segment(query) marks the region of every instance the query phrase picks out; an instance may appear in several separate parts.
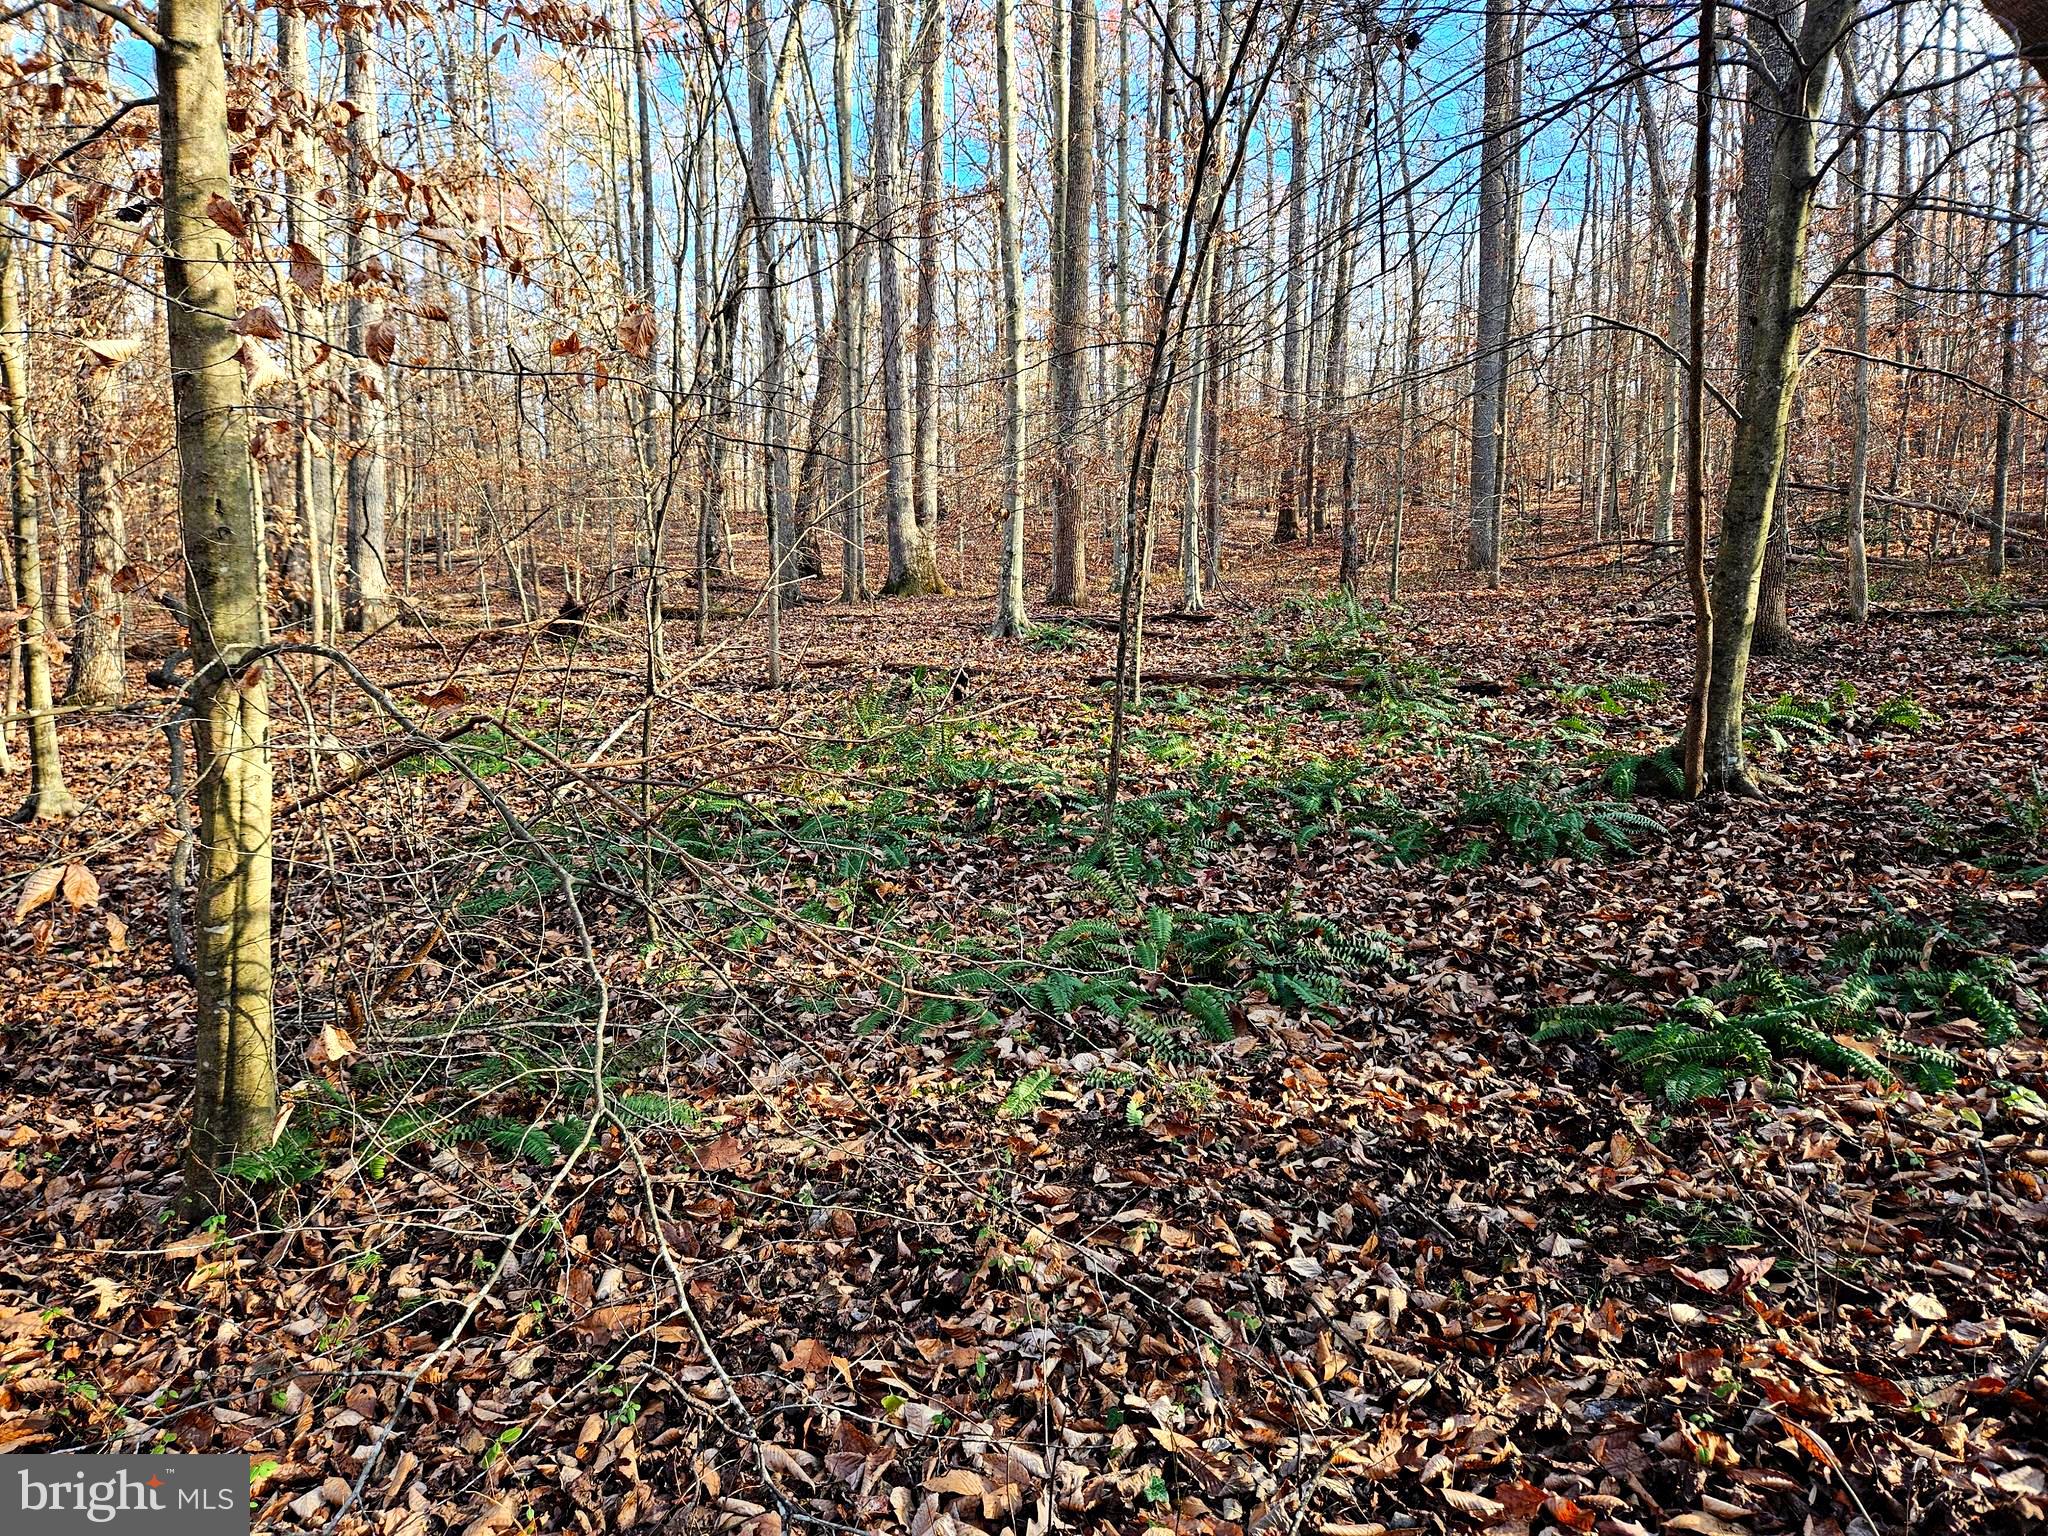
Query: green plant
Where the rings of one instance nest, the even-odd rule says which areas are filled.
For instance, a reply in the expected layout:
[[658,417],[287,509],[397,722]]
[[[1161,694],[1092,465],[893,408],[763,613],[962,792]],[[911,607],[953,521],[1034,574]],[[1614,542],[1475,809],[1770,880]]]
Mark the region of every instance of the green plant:
[[1848,713],[1854,706],[1856,695],[1854,685],[1844,680],[1827,699],[1809,699],[1787,692],[1748,712],[1745,721],[1745,736],[1783,751],[1793,734],[1814,741],[1829,740],[1846,724]]
[[1800,1057],[1834,1073],[1891,1084],[1903,1079],[1931,1092],[1954,1088],[1961,1065],[1953,1054],[1910,1038],[1900,1030],[1907,1017],[1930,1012],[1942,1024],[1974,1023],[1987,1046],[2005,1044],[2021,1031],[2021,1013],[2039,1013],[2039,999],[2017,985],[2010,964],[1962,952],[1953,935],[1892,919],[1851,936],[1833,950],[1832,964],[1843,973],[1828,986],[1754,959],[1727,981],[1656,1012],[1631,1004],[1581,1004],[1551,1009],[1537,1015],[1537,1043],[1592,1037],[1603,1040],[1617,1060],[1640,1076],[1646,1088],[1677,1105],[1717,1095],[1743,1076],[1774,1074],[1784,1060]]
[[1608,792],[1618,800],[1626,801],[1640,795],[1675,797],[1682,795],[1685,787],[1684,772],[1676,746],[1667,746],[1648,753],[1618,753],[1604,756],[1601,779]]
[[1006,1095],[998,1111],[1000,1117],[1010,1119],[1023,1119],[1035,1113],[1056,1083],[1054,1075],[1049,1069],[1041,1067],[1028,1072],[1013,1085]]
[[1924,728],[1932,719],[1910,695],[1898,695],[1887,700],[1876,709],[1872,718],[1879,726],[1911,732],[1916,732]]
[[[863,1023],[870,1030],[895,1020],[911,1039],[939,1027],[991,1030],[1013,1013],[1071,1024],[1089,1017],[1111,1021],[1156,1058],[1186,1060],[1201,1040],[1226,1041],[1235,1035],[1235,1018],[1255,995],[1285,1007],[1316,1009],[1332,1006],[1367,970],[1391,968],[1396,962],[1390,939],[1375,931],[1356,931],[1319,914],[1204,914],[1154,906],[1127,923],[1094,918],[1071,922],[1022,956],[966,955],[966,964],[916,976],[902,975],[883,987],[880,1004]],[[958,1063],[964,1071],[979,1065],[987,1055],[963,1050]]]
[[1079,628],[1071,623],[1054,622],[1034,625],[1025,636],[1025,643],[1033,649],[1057,653],[1073,652],[1082,648],[1085,642]]
[[[1560,857],[1596,858],[1634,853],[1636,837],[1662,831],[1661,823],[1617,800],[1577,798],[1554,793],[1543,785],[1527,780],[1494,781],[1484,773],[1462,793],[1453,821],[1457,827],[1489,829],[1503,843],[1502,851],[1525,862],[1546,862]],[[1482,835],[1451,856],[1453,867],[1469,867],[1493,848],[1493,839]]]

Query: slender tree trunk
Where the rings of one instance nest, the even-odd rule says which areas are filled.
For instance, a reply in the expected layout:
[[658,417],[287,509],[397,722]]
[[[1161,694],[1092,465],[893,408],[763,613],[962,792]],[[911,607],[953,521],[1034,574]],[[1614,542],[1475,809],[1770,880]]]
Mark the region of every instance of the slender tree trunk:
[[1342,501],[1339,580],[1340,588],[1349,593],[1356,593],[1361,571],[1361,554],[1356,523],[1356,467],[1357,449],[1355,429],[1347,427],[1345,431],[1345,449],[1342,467],[1341,488]]
[[[113,578],[125,561],[125,518],[114,461],[117,367],[83,348],[74,372],[75,472],[81,599],[72,635],[72,669],[66,698],[73,704],[101,706],[119,703],[126,695],[123,599]],[[71,295],[79,326],[87,335],[107,335],[119,323],[123,292],[105,269],[94,241],[74,248]],[[65,8],[60,25],[71,79],[106,90],[107,61],[96,14],[74,5]]]
[[1061,221],[1056,259],[1059,272],[1052,338],[1052,356],[1056,419],[1051,475],[1053,510],[1053,572],[1048,600],[1056,605],[1082,603],[1088,594],[1086,504],[1081,461],[1084,442],[1086,361],[1082,348],[1090,282],[1089,259],[1097,97],[1097,14],[1095,0],[1073,0],[1068,10],[1069,60],[1059,190]]
[[926,0],[924,30],[926,35],[920,74],[921,125],[917,271],[917,330],[914,363],[914,492],[919,530],[936,547],[940,511],[938,433],[938,308],[940,249],[941,158],[944,138],[945,10],[939,0]]
[[[324,289],[327,277],[327,236],[311,215],[307,191],[317,139],[304,127],[316,109],[311,93],[307,21],[303,12],[284,6],[276,12],[278,59],[291,118],[283,147],[284,214],[291,270],[283,287],[289,328],[286,343],[293,378],[295,539],[286,557],[287,584],[304,583],[304,620],[314,643],[332,643],[335,627],[331,550],[335,527],[333,484],[329,460],[315,449],[315,424],[319,417],[306,367],[306,345],[324,346],[329,331]],[[455,387],[461,393],[465,375],[458,370]],[[437,553],[445,571],[446,544]]]
[[1484,32],[1484,97],[1479,202],[1477,311],[1471,404],[1468,561],[1470,569],[1492,573],[1496,560],[1504,423],[1500,420],[1508,341],[1509,269],[1509,181],[1518,113],[1514,99],[1514,19],[1507,0],[1486,0]]
[[18,649],[29,728],[31,789],[16,818],[25,822],[61,820],[77,813],[82,807],[64,783],[56,729],[48,643],[49,611],[43,575],[37,454],[29,414],[28,348],[17,241],[0,230],[0,405],[5,411],[12,527],[13,603],[18,615]]
[[794,545],[794,532],[788,454],[789,429],[785,382],[785,339],[781,305],[779,247],[781,235],[772,107],[770,101],[768,24],[764,0],[749,0],[746,16],[750,141],[748,169],[756,261],[761,280],[756,294],[763,359],[763,467],[770,548],[771,621],[779,619],[779,609],[796,596],[794,566],[784,559]]
[[1718,56],[1717,0],[1703,0],[1700,4],[1695,82],[1696,107],[1692,180],[1692,241],[1688,290],[1687,456],[1684,568],[1694,616],[1693,676],[1680,755],[1687,797],[1696,798],[1706,787],[1706,742],[1710,710],[1715,621],[1706,565],[1706,518],[1705,329],[1712,226],[1712,135]]
[[195,916],[197,988],[196,1077],[187,1177],[188,1199],[197,1206],[216,1204],[218,1177],[226,1161],[272,1142],[277,1104],[271,997],[271,793],[266,664],[253,658],[267,640],[261,573],[261,529],[252,500],[246,405],[236,334],[235,243],[206,210],[232,193],[219,0],[163,0],[158,13],[163,42],[157,56],[162,150],[165,279],[194,680],[190,691],[198,800],[199,884]]
[[1768,162],[1745,164],[1745,179],[1753,172],[1763,178],[1751,285],[1740,318],[1737,421],[1722,504],[1721,535],[1712,577],[1713,639],[1704,733],[1704,781],[1709,788],[1755,793],[1744,762],[1742,734],[1744,698],[1764,565],[1796,377],[1804,291],[1803,274],[1815,177],[1815,123],[1834,53],[1855,0],[1808,0],[1796,43],[1798,64],[1778,85],[1775,141]]
[[[1795,65],[1788,33],[1797,24],[1798,0],[1769,0],[1750,18],[1746,38],[1748,62],[1742,148],[1742,181],[1738,204],[1742,232],[1738,281],[1745,306],[1753,302],[1758,283],[1764,280],[1760,265],[1766,233],[1762,225],[1769,216],[1770,169],[1781,124],[1781,86],[1790,79]],[[1776,655],[1793,643],[1787,604],[1789,515],[1779,515],[1768,530],[1752,647],[1756,654]],[[1739,375],[1750,332],[1739,324],[1737,346]],[[1781,453],[1777,473],[1783,475]]]
[[2024,86],[2013,94],[2014,117],[2007,208],[2009,226],[2003,250],[2000,351],[2000,399],[1998,404],[1987,569],[1992,580],[2002,579],[2006,572],[2010,490],[2015,434],[2014,394],[2018,384],[2019,352],[2019,296],[2021,272],[2025,269],[2023,195],[2028,143],[2026,92]]
[[916,595],[941,591],[933,547],[918,523],[912,492],[913,450],[905,374],[905,334],[901,256],[897,231],[903,105],[899,0],[878,0],[873,175],[875,219],[880,261],[880,309],[879,320],[884,413],[885,482],[884,497],[890,564],[886,592],[890,595]]
[[377,178],[381,150],[374,22],[368,13],[358,13],[344,35],[345,93],[355,112],[348,125],[347,345],[355,378],[350,394],[352,438],[348,460],[348,564],[351,586],[346,627],[366,634],[384,626],[391,618],[386,551],[389,480],[385,441],[390,341],[382,294],[384,279],[370,273],[370,191]]
[[[1853,330],[1851,452],[1844,507],[1846,539],[1845,572],[1847,602],[1852,617],[1859,625],[1868,619],[1869,599],[1866,517],[1870,427],[1870,277],[1860,274],[1853,283]],[[1855,101],[1859,80],[1853,31],[1843,41],[1845,89],[1851,99],[1849,113],[1853,123],[1847,196],[1850,211],[1852,248],[1861,249],[1867,235],[1869,200],[1866,178],[1868,173],[1868,127],[1863,110]]]
[[992,633],[1000,638],[1015,638],[1029,632],[1025,593],[1024,392],[1022,374],[1022,278],[1018,158],[1015,0],[996,0],[995,31],[998,107],[998,207],[1002,302],[1000,342],[1004,390],[1003,421],[1003,503],[1005,520]]
[[853,145],[852,82],[858,14],[855,0],[838,0],[834,7],[834,127],[840,214],[838,233],[839,361],[838,407],[841,433],[840,507],[842,530],[842,600],[853,605],[867,600],[861,473],[861,424],[858,410],[860,341],[859,334],[865,309],[866,283],[864,266],[856,273],[853,253],[857,244],[865,245],[856,229],[856,199]]
[[1304,282],[1308,260],[1306,249],[1309,224],[1309,97],[1314,61],[1313,32],[1304,38],[1290,102],[1288,204],[1286,263],[1282,310],[1282,412],[1286,425],[1278,485],[1275,540],[1288,543],[1299,537],[1297,471],[1306,416],[1306,384],[1307,362],[1303,341]]

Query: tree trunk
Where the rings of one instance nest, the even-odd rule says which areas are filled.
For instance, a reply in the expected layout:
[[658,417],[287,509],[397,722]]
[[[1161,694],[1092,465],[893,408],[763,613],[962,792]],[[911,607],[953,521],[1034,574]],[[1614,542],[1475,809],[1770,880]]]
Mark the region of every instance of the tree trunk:
[[1486,0],[1484,31],[1484,97],[1479,198],[1478,285],[1473,376],[1471,400],[1468,565],[1474,571],[1491,572],[1495,569],[1504,425],[1500,418],[1508,342],[1509,260],[1508,250],[1509,176],[1518,114],[1514,100],[1513,16],[1506,0]]
[[[126,694],[123,600],[113,578],[125,560],[125,520],[110,440],[118,412],[115,397],[118,369],[85,349],[74,370],[75,470],[81,598],[73,632],[72,670],[66,697],[73,704],[100,706],[120,703]],[[85,335],[109,335],[120,320],[124,291],[103,267],[91,242],[73,250],[71,295],[78,325]],[[81,6],[68,6],[60,23],[70,77],[105,90],[108,68],[97,16]]]
[[1023,476],[1024,428],[1024,393],[1022,375],[1022,280],[1018,161],[1015,0],[996,0],[995,30],[998,106],[998,206],[1002,301],[1000,366],[1004,376],[1003,477],[1004,530],[992,633],[999,638],[1018,638],[1029,631],[1024,578],[1025,542]]
[[1059,271],[1051,346],[1056,419],[1052,469],[1053,569],[1049,601],[1057,605],[1084,602],[1088,589],[1084,488],[1081,462],[1086,368],[1081,331],[1088,311],[1090,239],[1097,95],[1097,14],[1095,0],[1073,0],[1068,14],[1069,58],[1059,193],[1061,221],[1056,259]]
[[271,780],[265,664],[249,657],[267,640],[260,554],[262,532],[252,499],[246,403],[236,334],[235,243],[206,210],[231,194],[220,0],[164,0],[158,12],[163,41],[158,53],[167,308],[194,678],[191,696],[201,862],[195,920],[197,986],[196,1075],[187,1175],[188,1201],[204,1207],[217,1203],[217,1181],[226,1161],[271,1144],[278,1109],[271,1004]]
[[2009,227],[2004,245],[2001,286],[2000,393],[1997,415],[1987,574],[1995,581],[2006,573],[2010,486],[2014,446],[2014,395],[2018,380],[2019,347],[2018,342],[2020,276],[2025,267],[2022,203],[2028,137],[2026,94],[2023,89],[2014,92],[2014,118],[2007,209]]
[[[1869,606],[1866,518],[1870,425],[1870,278],[1862,275],[1853,284],[1853,331],[1851,453],[1844,508],[1846,542],[1845,577],[1847,601],[1852,618],[1859,624],[1867,621]],[[1859,83],[1853,33],[1843,40],[1843,62],[1852,128],[1850,165],[1845,194],[1849,204],[1851,249],[1861,250],[1867,235],[1869,203],[1866,182],[1868,170],[1868,123],[1856,97]]]
[[1759,209],[1750,287],[1739,319],[1737,421],[1722,506],[1720,543],[1712,576],[1713,637],[1704,731],[1704,779],[1706,787],[1754,794],[1745,766],[1742,733],[1746,678],[1757,624],[1760,589],[1796,377],[1804,291],[1803,274],[1815,177],[1815,125],[1832,58],[1855,0],[1808,0],[1794,61],[1771,88],[1777,101],[1773,150],[1767,162],[1745,161],[1744,175],[1763,178],[1761,189],[1743,188]]
[[1290,103],[1288,206],[1285,277],[1282,308],[1282,413],[1286,426],[1282,448],[1282,468],[1278,479],[1275,540],[1288,543],[1299,537],[1297,473],[1306,408],[1306,357],[1302,342],[1305,269],[1307,265],[1309,182],[1309,96],[1314,57],[1312,42],[1305,38]]
[[[328,460],[316,452],[314,396],[306,375],[306,346],[324,347],[328,331],[327,307],[319,293],[308,294],[289,273],[281,284],[288,320],[287,351],[292,377],[294,426],[294,537],[285,559],[286,584],[303,592],[300,611],[314,643],[332,643],[335,626],[331,550],[335,529],[333,483]],[[286,234],[291,262],[311,267],[307,275],[324,287],[327,275],[326,233],[308,207],[307,180],[315,176],[313,160],[317,138],[304,127],[316,109],[311,93],[309,41],[305,14],[284,6],[275,15],[278,57],[290,117],[284,143],[282,172]],[[456,373],[456,388],[461,391],[464,374]],[[445,570],[445,544],[439,552]]]
[[[1797,19],[1797,0],[1767,0],[1750,18],[1747,33],[1748,66],[1741,156],[1742,180],[1738,198],[1741,232],[1738,284],[1746,307],[1759,283],[1767,280],[1760,269],[1771,185],[1770,168],[1781,127],[1780,90],[1795,68],[1788,36]],[[1793,642],[1787,607],[1786,583],[1789,549],[1789,522],[1782,515],[1767,532],[1764,563],[1753,640],[1755,654],[1776,655]],[[1750,333],[1745,326],[1737,328],[1738,373],[1740,377]],[[1781,451],[1777,459],[1779,475],[1783,469]]]
[[912,491],[912,445],[904,363],[905,326],[902,287],[902,258],[897,235],[903,93],[899,82],[902,57],[897,0],[877,0],[877,56],[873,137],[875,226],[880,249],[879,320],[884,413],[884,499],[890,566],[885,592],[891,595],[916,595],[941,591],[933,547],[918,524]]
[[377,178],[380,143],[376,58],[371,17],[359,13],[344,35],[344,91],[356,114],[348,124],[348,211],[346,265],[349,288],[346,343],[354,376],[351,391],[351,441],[348,462],[348,565],[351,587],[346,623],[351,632],[370,633],[391,621],[385,541],[390,487],[385,448],[387,372],[382,359],[390,355],[389,332],[382,295],[384,276],[370,272],[370,190]]
[[940,510],[938,436],[938,314],[941,177],[946,12],[938,0],[926,0],[924,29],[926,34],[920,74],[921,125],[917,271],[917,328],[914,361],[914,494],[919,531],[936,547]]
[[787,444],[789,437],[784,381],[786,368],[778,244],[781,235],[768,64],[768,28],[764,0],[749,0],[746,16],[750,140],[748,170],[756,260],[761,280],[756,294],[763,355],[763,467],[770,548],[771,619],[796,593],[794,570],[783,558],[795,545]]
[[64,783],[56,730],[48,643],[49,611],[44,584],[36,452],[28,410],[30,393],[20,265],[14,238],[0,233],[0,404],[5,410],[13,541],[14,605],[18,612],[18,649],[29,725],[31,789],[16,818],[25,822],[62,820],[82,809]]

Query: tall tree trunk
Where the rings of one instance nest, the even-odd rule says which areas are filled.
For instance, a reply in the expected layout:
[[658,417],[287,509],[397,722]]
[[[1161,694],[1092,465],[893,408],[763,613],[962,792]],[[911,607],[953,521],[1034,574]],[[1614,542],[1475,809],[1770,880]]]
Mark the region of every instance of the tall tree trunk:
[[[1870,426],[1870,277],[1860,274],[1852,285],[1853,329],[1851,452],[1844,507],[1846,540],[1845,575],[1847,602],[1852,617],[1859,625],[1867,620],[1869,608],[1868,563],[1866,520]],[[1857,99],[1859,80],[1853,30],[1843,41],[1843,63],[1852,129],[1850,164],[1845,195],[1849,203],[1851,248],[1861,251],[1867,237],[1869,206],[1868,175],[1868,121]]]
[[1312,28],[1304,37],[1290,101],[1288,152],[1289,157],[1286,262],[1282,309],[1281,407],[1286,429],[1282,446],[1282,468],[1278,479],[1275,540],[1287,543],[1299,537],[1297,470],[1306,415],[1307,352],[1303,346],[1304,283],[1309,259],[1306,249],[1309,224],[1309,102],[1315,54]]
[[999,638],[1016,638],[1029,631],[1024,578],[1025,545],[1023,475],[1025,393],[1022,376],[1022,280],[1018,159],[1015,0],[996,0],[995,31],[998,107],[998,207],[1002,300],[1000,363],[1004,378],[1003,431],[1003,502],[1005,521],[992,633]]
[[[81,603],[75,617],[68,701],[82,705],[112,705],[125,698],[124,602],[113,578],[125,561],[125,519],[113,457],[112,435],[116,416],[117,368],[84,348],[74,371],[75,467]],[[106,336],[120,321],[124,293],[103,265],[95,240],[73,247],[71,298],[78,326],[85,336]],[[109,72],[97,15],[81,6],[66,6],[60,22],[69,79],[94,87],[92,94],[104,96]]]
[[933,547],[918,523],[912,492],[913,455],[905,374],[902,260],[897,231],[903,107],[899,0],[877,0],[877,58],[873,133],[875,227],[880,248],[879,321],[884,413],[884,498],[890,568],[885,591],[890,595],[915,595],[941,591]]
[[1059,274],[1051,344],[1056,415],[1053,460],[1051,467],[1053,528],[1052,580],[1048,600],[1059,605],[1085,601],[1088,591],[1085,495],[1080,459],[1083,448],[1086,368],[1082,334],[1089,301],[1089,260],[1097,98],[1097,12],[1095,0],[1073,0],[1068,10],[1069,66],[1066,74],[1065,129],[1058,186],[1061,220],[1056,260]]
[[374,24],[368,12],[355,15],[344,36],[344,91],[355,113],[348,124],[347,343],[354,379],[351,391],[351,440],[348,461],[348,566],[351,584],[346,627],[365,634],[385,626],[391,618],[386,552],[389,482],[385,443],[390,335],[382,293],[387,275],[370,270],[370,204],[381,152]]
[[1741,313],[1736,425],[1722,505],[1720,542],[1712,577],[1713,638],[1704,735],[1703,777],[1707,787],[1754,794],[1744,761],[1742,730],[1746,678],[1757,624],[1760,589],[1796,377],[1804,291],[1803,273],[1815,179],[1815,123],[1834,53],[1856,0],[1808,0],[1792,64],[1773,86],[1777,103],[1775,139],[1768,162],[1744,163],[1745,182],[1754,173],[1764,184],[1752,194],[1760,210],[1751,284]]
[[1471,570],[1490,572],[1495,569],[1504,425],[1500,418],[1506,363],[1510,275],[1508,250],[1509,178],[1518,113],[1514,99],[1514,20],[1507,0],[1486,0],[1484,30],[1484,95],[1479,200],[1477,313],[1471,402],[1468,563]]
[[2025,267],[2022,201],[2028,144],[2026,91],[2022,88],[2013,92],[2013,125],[2007,211],[2009,225],[2003,251],[2000,350],[2000,398],[1998,402],[1987,570],[1992,580],[2002,579],[2006,572],[2010,490],[2015,432],[2014,394],[2018,383],[2019,347],[2018,343],[2020,276]]
[[1706,743],[1710,707],[1715,625],[1706,561],[1706,510],[1705,337],[1707,286],[1710,268],[1713,199],[1712,154],[1715,90],[1718,72],[1718,0],[1700,0],[1695,73],[1695,114],[1692,181],[1692,241],[1687,298],[1687,459],[1684,569],[1694,617],[1694,666],[1680,755],[1686,795],[1696,798],[1706,786]]
[[163,41],[157,56],[162,147],[165,282],[194,678],[190,694],[198,802],[199,880],[195,920],[197,987],[196,1074],[186,1187],[192,1204],[214,1204],[220,1172],[231,1158],[271,1144],[277,1111],[271,968],[271,773],[265,662],[253,658],[267,639],[261,572],[261,527],[253,503],[243,376],[237,353],[236,244],[206,210],[231,196],[220,0],[163,0],[158,12]]
[[943,95],[945,71],[945,10],[939,0],[926,0],[924,25],[925,41],[920,73],[921,127],[917,270],[917,331],[914,364],[914,493],[918,523],[923,536],[936,547],[940,510],[938,436],[938,305],[940,238],[939,225],[943,139]]
[[[1182,578],[1180,611],[1193,616],[1204,612],[1202,545],[1204,495],[1214,490],[1205,486],[1203,471],[1208,355],[1211,338],[1201,318],[1206,315],[1214,277],[1214,252],[1204,249],[1190,283],[1189,312],[1193,322],[1187,329],[1184,363],[1187,378],[1183,439],[1181,532],[1179,553]],[[1199,0],[1191,8],[1191,87],[1205,108],[1209,86],[1204,76],[1205,18]],[[1189,186],[1195,218],[1206,223],[1214,193],[1211,187]]]
[[[303,616],[314,643],[332,643],[336,621],[331,552],[335,529],[333,483],[329,458],[316,450],[314,392],[307,376],[306,353],[309,341],[315,348],[325,346],[329,320],[323,295],[327,276],[327,251],[325,229],[311,216],[307,180],[317,179],[313,160],[318,140],[306,127],[317,109],[311,93],[309,40],[305,14],[287,5],[275,13],[278,56],[290,116],[283,146],[284,215],[291,270],[283,286],[288,324],[286,343],[292,378],[294,429],[294,537],[285,562],[286,585],[303,590]],[[465,374],[457,372],[456,389],[462,391]]]
[[788,456],[789,424],[784,379],[786,369],[778,242],[781,237],[772,109],[770,101],[768,25],[764,0],[747,0],[747,66],[750,124],[748,170],[756,260],[759,269],[758,316],[763,354],[763,461],[771,553],[771,614],[795,597],[794,565],[784,559],[795,544]]
[[25,822],[62,820],[82,809],[64,783],[56,729],[48,643],[49,613],[43,571],[37,455],[29,413],[28,352],[22,298],[22,276],[15,238],[0,230],[0,405],[5,411],[12,529],[13,603],[18,615],[18,648],[26,713],[29,717],[31,789],[16,818]]
[[857,40],[858,0],[836,0],[834,7],[834,128],[840,213],[838,234],[839,366],[838,401],[842,451],[839,494],[842,530],[842,600],[850,604],[867,601],[861,474],[861,424],[858,411],[860,342],[859,333],[865,311],[866,288],[865,267],[856,275],[853,253],[859,238],[856,227],[855,163],[853,149],[852,77]]
[[[1738,201],[1741,231],[1738,283],[1746,307],[1759,281],[1766,281],[1761,269],[1774,149],[1781,127],[1781,90],[1795,68],[1788,32],[1797,22],[1799,0],[1766,0],[1761,9],[1750,16],[1746,33],[1748,64],[1742,146],[1742,181]],[[1775,655],[1793,643],[1787,604],[1789,520],[1780,515],[1768,533],[1753,643],[1756,654]],[[1737,340],[1739,373],[1751,332],[1739,326]],[[1780,454],[1777,473],[1784,473]]]

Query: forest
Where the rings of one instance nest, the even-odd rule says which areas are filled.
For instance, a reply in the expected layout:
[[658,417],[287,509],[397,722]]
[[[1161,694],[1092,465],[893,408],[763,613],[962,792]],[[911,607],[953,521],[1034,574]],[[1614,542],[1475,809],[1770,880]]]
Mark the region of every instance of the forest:
[[2048,238],[2048,2],[1983,0],[0,0],[0,409],[6,478],[0,720],[0,1532],[132,1528],[55,1522],[48,1477],[235,1457],[223,1532],[1318,1536],[1863,1536],[2040,1530],[2048,1511]]

